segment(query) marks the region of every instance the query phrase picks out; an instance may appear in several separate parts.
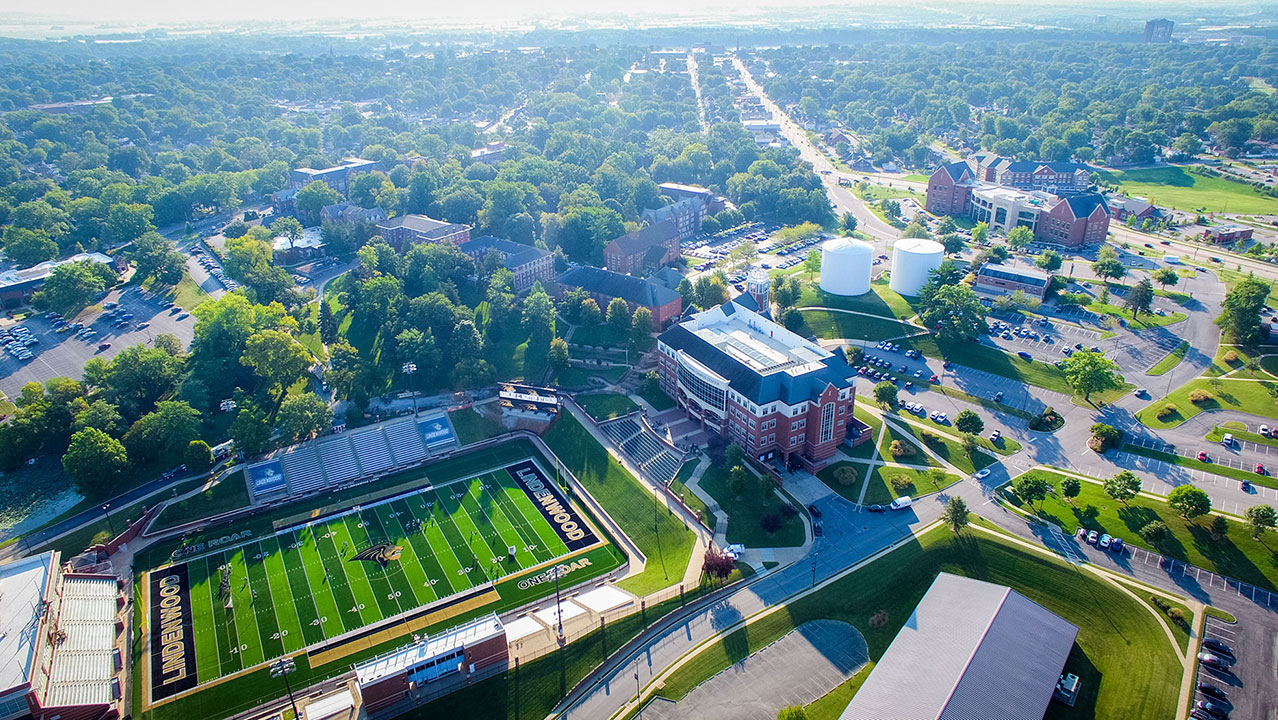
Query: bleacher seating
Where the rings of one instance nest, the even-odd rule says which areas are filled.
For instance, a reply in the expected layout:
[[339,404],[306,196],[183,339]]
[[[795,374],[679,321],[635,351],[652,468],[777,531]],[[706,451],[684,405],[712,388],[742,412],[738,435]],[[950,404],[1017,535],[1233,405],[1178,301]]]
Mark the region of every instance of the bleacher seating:
[[668,484],[672,481],[684,462],[670,451],[662,451],[644,468],[654,479],[663,484]]
[[421,435],[417,430],[416,423],[411,421],[387,424],[382,429],[397,466],[405,466],[416,462],[426,457],[426,452]]
[[639,464],[644,465],[657,456],[662,450],[660,443],[648,434],[643,432],[622,445],[623,451]]
[[380,428],[375,427],[367,430],[353,432],[349,434],[358,461],[364,475],[369,475],[382,472],[392,467],[394,463],[390,453],[387,441]]
[[293,494],[304,494],[321,488],[326,484],[317,453],[312,445],[299,445],[280,457],[282,470]]
[[342,484],[360,476],[360,469],[357,464],[353,449],[348,438],[343,435],[337,438],[318,443],[319,453],[328,482],[333,485]]
[[623,418],[618,420],[606,423],[600,425],[601,430],[618,444],[622,444],[642,431],[637,422],[630,418]]

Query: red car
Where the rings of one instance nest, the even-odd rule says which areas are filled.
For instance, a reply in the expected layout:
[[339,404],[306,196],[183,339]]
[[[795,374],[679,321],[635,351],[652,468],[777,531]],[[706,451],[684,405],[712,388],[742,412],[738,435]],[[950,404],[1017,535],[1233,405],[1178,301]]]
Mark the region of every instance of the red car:
[[1255,473],[1261,475],[1266,475],[1267,473],[1265,466],[1261,463],[1256,463],[1254,470]]
[[930,377],[929,382],[933,383],[937,383],[939,382],[939,378],[936,374],[932,374]]
[[1199,451],[1197,455],[1197,460],[1205,462],[1209,462],[1209,455],[1204,451]]

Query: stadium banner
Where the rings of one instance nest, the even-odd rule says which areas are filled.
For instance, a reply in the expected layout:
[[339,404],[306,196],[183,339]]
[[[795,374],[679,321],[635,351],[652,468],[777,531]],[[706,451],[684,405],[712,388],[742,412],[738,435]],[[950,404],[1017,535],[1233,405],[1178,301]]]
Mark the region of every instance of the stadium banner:
[[198,683],[193,632],[193,621],[187,565],[184,563],[150,573],[150,642],[152,702],[157,702],[195,687]]
[[507,470],[565,543],[571,552],[596,544],[597,540],[591,529],[579,516],[563,496],[557,486],[548,480],[537,465],[531,459],[508,466]]
[[283,475],[280,461],[275,460],[250,467],[247,472],[255,495],[260,495],[283,489],[286,485],[286,481]]
[[434,447],[454,440],[454,434],[446,416],[442,415],[436,417],[420,420],[418,426],[427,446]]

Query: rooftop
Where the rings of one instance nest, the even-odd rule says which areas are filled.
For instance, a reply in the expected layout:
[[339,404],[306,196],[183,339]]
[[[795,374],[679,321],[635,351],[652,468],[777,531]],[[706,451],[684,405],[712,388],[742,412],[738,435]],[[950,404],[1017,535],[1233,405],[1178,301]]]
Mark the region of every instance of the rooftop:
[[580,266],[567,270],[557,278],[557,282],[608,297],[619,297],[628,302],[647,307],[660,307],[682,298],[678,292],[643,279],[590,266]]
[[678,232],[674,224],[668,221],[663,220],[614,239],[610,245],[615,245],[617,250],[627,255],[645,252],[650,248],[659,245],[663,245],[677,238]]
[[34,661],[34,652],[45,608],[44,604],[53,565],[57,562],[54,551],[0,565],[0,693],[28,682]]
[[69,576],[64,581],[62,607],[57,629],[66,637],[57,646],[47,687],[46,706],[72,706],[110,703],[113,699],[112,679],[115,675],[114,651],[116,602],[118,593],[115,578],[108,576]]
[[1057,198],[1053,195],[1042,191],[1031,191],[1019,190],[1012,187],[982,182],[974,182],[974,190],[979,196],[993,201],[1040,206],[1049,206],[1054,204]]
[[389,219],[377,224],[378,229],[404,227],[423,233],[438,233],[446,229],[459,228],[465,227],[419,214],[406,214]]
[[363,686],[396,674],[419,663],[455,649],[505,634],[505,629],[495,613],[431,636],[424,636],[417,642],[381,655],[354,667],[358,681]]
[[752,313],[734,312],[726,315],[717,308],[697,315],[681,324],[709,344],[759,374],[766,375],[775,372],[785,372],[795,375],[815,369],[831,353],[777,324]]
[[713,195],[712,191],[703,187],[670,182],[658,184],[660,189],[682,193],[704,195],[708,196]]
[[273,239],[273,250],[277,252],[283,252],[291,248],[317,248],[323,246],[323,241],[321,237],[321,228],[317,226],[303,228],[301,237],[295,241],[290,245],[289,239],[284,236],[279,236]]
[[514,241],[490,236],[482,236],[473,238],[459,246],[462,251],[471,254],[481,255],[490,250],[498,251],[505,259],[505,266],[509,269],[513,269],[550,254],[548,251],[535,247]]
[[877,720],[888,717],[929,718],[952,720],[980,717],[984,720],[1024,720],[1043,716],[1076,637],[1078,628],[1008,587],[941,572],[842,715],[840,720]]
[[310,175],[321,175],[336,172],[348,172],[381,165],[376,161],[353,157],[346,158],[339,164],[328,168],[318,169],[306,167],[295,168],[294,172]]
[[115,263],[111,257],[101,253],[80,253],[61,260],[54,260],[43,262],[28,268],[8,270],[0,273],[0,289],[11,286],[23,284],[45,279],[51,274],[54,268],[64,264],[88,260],[109,265]]
[[984,263],[978,272],[978,276],[985,276],[998,277],[1028,284],[1042,286],[1047,284],[1051,277],[1049,273],[1030,268],[991,263]]

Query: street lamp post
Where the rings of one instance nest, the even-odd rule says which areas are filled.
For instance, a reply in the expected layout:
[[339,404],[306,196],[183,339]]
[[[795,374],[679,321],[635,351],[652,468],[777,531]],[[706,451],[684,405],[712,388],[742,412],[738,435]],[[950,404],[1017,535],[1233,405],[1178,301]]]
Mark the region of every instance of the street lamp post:
[[112,538],[115,538],[115,533],[111,519],[111,516],[109,511],[110,503],[105,503],[102,507],[105,516],[108,523],[108,527],[111,533]]
[[418,409],[414,384],[413,377],[417,370],[416,364],[412,362],[407,362],[402,367],[402,372],[408,376],[414,411],[414,416],[416,417]]
[[556,606],[556,613],[558,636],[559,640],[562,642],[564,635],[563,629],[562,610],[560,592],[560,584],[559,579],[563,569],[563,565],[556,565],[553,569],[555,580]]
[[270,666],[270,673],[272,678],[283,678],[286,686],[286,690],[293,710],[295,719],[300,717],[298,713],[287,675],[295,670],[295,661],[290,657],[286,657],[273,662]]

